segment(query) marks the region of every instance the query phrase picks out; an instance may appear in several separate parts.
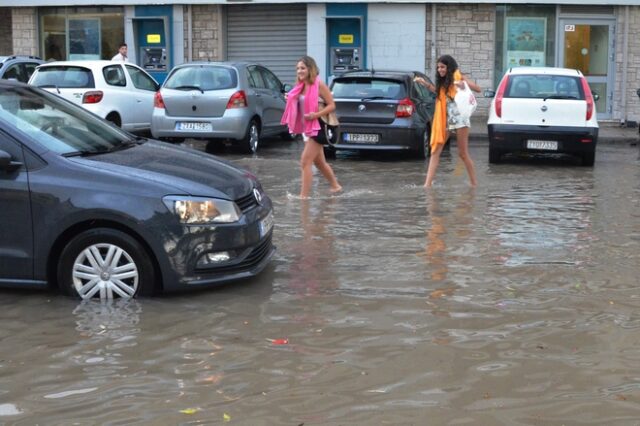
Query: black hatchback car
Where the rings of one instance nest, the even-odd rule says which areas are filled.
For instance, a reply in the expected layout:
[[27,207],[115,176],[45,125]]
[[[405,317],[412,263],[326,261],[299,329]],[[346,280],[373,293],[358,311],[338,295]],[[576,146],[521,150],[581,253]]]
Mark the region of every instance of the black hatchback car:
[[428,76],[416,71],[354,71],[343,74],[332,81],[331,88],[336,104],[336,112],[340,122],[340,138],[334,149],[357,150],[378,150],[411,151],[421,159],[429,155],[431,125],[435,104],[435,95],[423,86],[414,82],[414,77],[421,77],[430,82]]
[[272,241],[273,214],[271,202],[254,175],[205,153],[131,135],[72,103],[38,88],[20,83],[0,81],[0,246],[0,284],[15,287],[41,287],[55,283],[64,292],[84,299],[122,297],[127,298],[156,292],[195,288],[258,274],[268,263],[274,252]]

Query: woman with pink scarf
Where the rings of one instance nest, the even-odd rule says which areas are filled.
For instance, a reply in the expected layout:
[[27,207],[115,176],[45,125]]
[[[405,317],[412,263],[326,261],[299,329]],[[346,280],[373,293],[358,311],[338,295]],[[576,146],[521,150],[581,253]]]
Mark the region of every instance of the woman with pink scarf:
[[[297,85],[287,94],[287,104],[281,122],[287,125],[291,134],[302,134],[305,145],[301,157],[301,169],[302,181],[300,197],[304,199],[309,197],[313,178],[312,166],[314,165],[322,173],[329,183],[331,193],[338,193],[343,189],[338,182],[332,169],[325,159],[323,146],[315,140],[320,129],[319,118],[333,112],[336,107],[331,93],[327,85],[318,78],[319,70],[314,59],[308,56],[303,56],[296,65]],[[324,100],[324,107],[319,111],[319,97]]]

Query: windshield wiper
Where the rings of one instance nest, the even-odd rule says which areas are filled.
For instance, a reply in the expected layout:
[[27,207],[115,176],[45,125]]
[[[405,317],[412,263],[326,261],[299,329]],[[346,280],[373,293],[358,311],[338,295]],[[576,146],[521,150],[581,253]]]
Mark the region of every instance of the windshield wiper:
[[173,88],[176,90],[197,90],[204,94],[204,91],[198,86],[190,86],[186,85],[184,86],[180,86]]
[[58,94],[60,94],[61,93],[59,88],[58,85],[50,84],[46,85],[41,85],[37,87],[42,88],[55,88]]
[[552,95],[544,98],[543,101],[545,101],[548,99],[575,99],[573,100],[579,99],[575,96],[567,95]]
[[109,148],[89,151],[87,150],[82,150],[74,151],[62,154],[62,156],[67,157],[73,157],[80,156],[84,157],[103,154],[110,153],[118,151],[127,149],[132,147],[138,145],[138,142],[131,140],[126,140],[121,143],[114,145]]

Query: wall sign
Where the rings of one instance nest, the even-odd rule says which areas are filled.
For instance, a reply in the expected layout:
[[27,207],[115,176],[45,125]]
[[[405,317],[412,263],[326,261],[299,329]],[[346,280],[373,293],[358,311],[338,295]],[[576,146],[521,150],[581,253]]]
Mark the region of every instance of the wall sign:
[[338,39],[339,43],[342,44],[352,44],[354,41],[354,35],[352,34],[339,34]]
[[505,28],[505,39],[507,47],[505,63],[506,67],[529,66],[545,66],[546,48],[546,18],[542,17],[538,18],[518,17],[507,17]]

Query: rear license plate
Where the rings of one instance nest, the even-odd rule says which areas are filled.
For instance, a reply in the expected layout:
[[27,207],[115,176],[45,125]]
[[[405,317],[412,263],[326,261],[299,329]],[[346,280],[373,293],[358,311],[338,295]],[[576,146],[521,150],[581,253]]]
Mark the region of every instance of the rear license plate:
[[558,141],[533,140],[527,140],[527,148],[530,149],[557,151],[558,149]]
[[261,238],[267,235],[273,227],[274,223],[273,213],[271,211],[267,216],[260,221],[259,226],[260,234],[260,238]]
[[347,133],[343,133],[343,139],[345,142],[360,143],[375,143],[379,142],[379,134],[363,134]]
[[212,131],[212,127],[211,123],[195,122],[176,122],[176,130],[202,131]]

